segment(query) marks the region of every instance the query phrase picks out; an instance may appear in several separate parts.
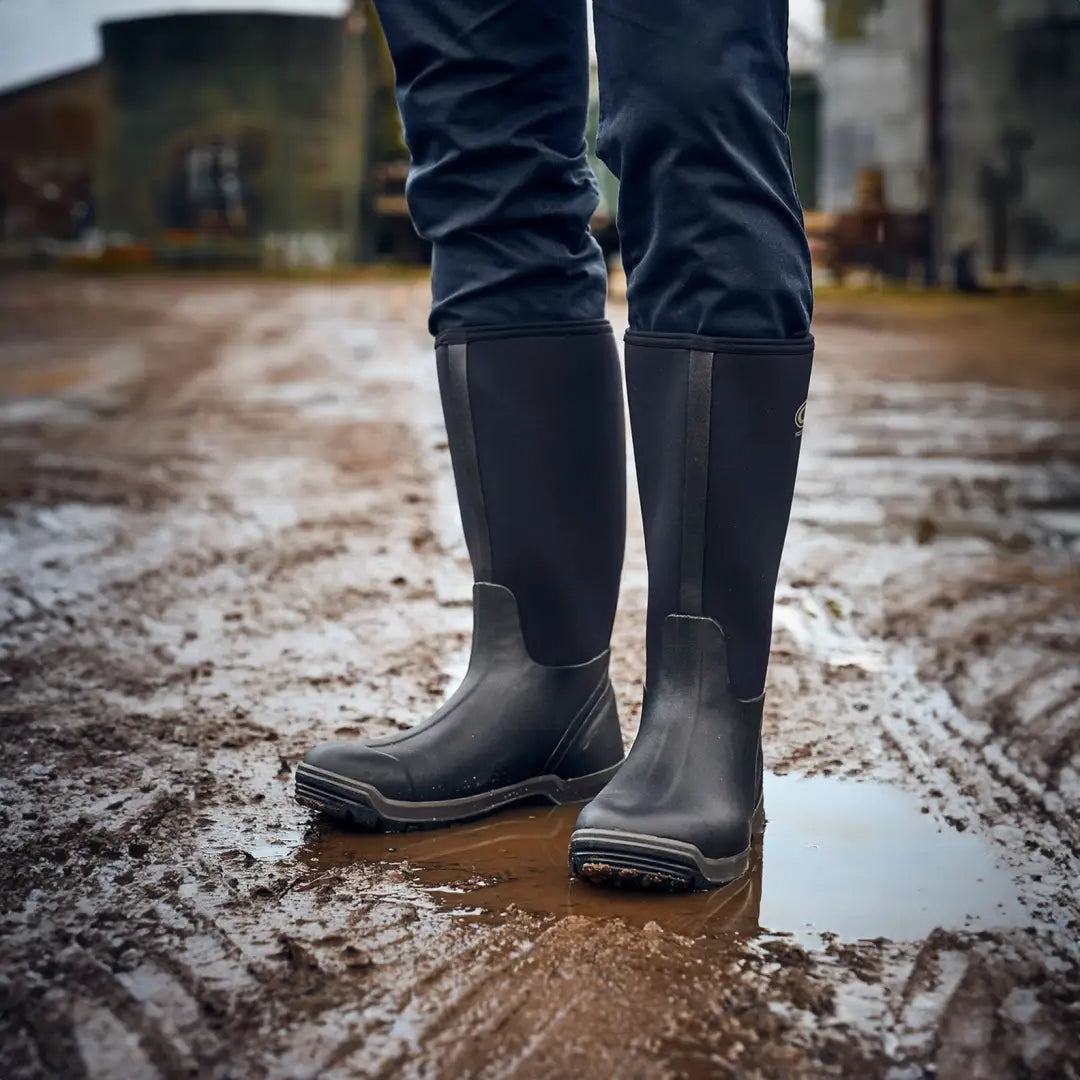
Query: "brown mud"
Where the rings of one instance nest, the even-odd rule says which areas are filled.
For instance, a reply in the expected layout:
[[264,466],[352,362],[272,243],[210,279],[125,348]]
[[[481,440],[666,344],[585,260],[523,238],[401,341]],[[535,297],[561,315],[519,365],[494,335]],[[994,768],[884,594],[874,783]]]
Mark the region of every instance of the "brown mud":
[[[20,275],[0,282],[0,825],[0,1075],[6,1077],[889,1077],[1080,1077],[1080,663],[1080,311],[1065,304],[829,299],[818,313],[819,358],[804,437],[803,465],[779,592],[766,716],[768,826],[745,879],[708,895],[639,897],[588,888],[565,873],[572,810],[532,806],[451,830],[368,837],[320,823],[291,799],[291,770],[312,741],[394,731],[435,705],[464,669],[469,632],[468,581],[423,319],[423,284],[308,285],[185,278],[109,279]],[[639,524],[633,514],[613,668],[628,741],[638,722],[645,576]]]
[[[938,928],[973,930],[1025,924],[1009,875],[996,865],[992,847],[981,838],[922,812],[918,800],[893,787],[868,781],[767,776],[766,789],[772,821],[766,837],[755,841],[749,878],[706,895],[673,895],[596,889],[567,876],[567,847],[578,810],[572,807],[520,808],[453,829],[383,836],[316,824],[290,854],[319,873],[361,862],[398,867],[441,907],[484,922],[508,910],[621,919],[638,927],[652,923],[680,933],[710,933],[729,930],[797,939],[806,949],[823,948],[832,940],[883,937],[898,941],[920,941]],[[255,856],[286,858],[279,848]]]

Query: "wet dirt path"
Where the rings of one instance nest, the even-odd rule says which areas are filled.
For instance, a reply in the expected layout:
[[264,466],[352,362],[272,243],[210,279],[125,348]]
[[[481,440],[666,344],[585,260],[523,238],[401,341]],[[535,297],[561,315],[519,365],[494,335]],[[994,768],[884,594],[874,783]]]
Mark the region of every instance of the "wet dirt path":
[[[1079,314],[1062,304],[827,301],[818,318],[819,353],[796,504],[779,595],[766,715],[769,825],[746,880],[707,896],[646,898],[604,894],[566,879],[565,842],[574,814],[535,806],[448,832],[370,838],[319,825],[290,798],[290,771],[312,740],[392,731],[434,706],[464,669],[469,625],[467,566],[458,528],[418,285],[292,285],[231,280],[24,277],[0,283],[0,808],[5,851],[0,892],[0,1075],[7,1077],[891,1077],[1074,1077],[1080,1074],[1080,859],[1080,417]],[[636,726],[643,652],[644,558],[634,522],[615,638],[615,676],[628,740]]]

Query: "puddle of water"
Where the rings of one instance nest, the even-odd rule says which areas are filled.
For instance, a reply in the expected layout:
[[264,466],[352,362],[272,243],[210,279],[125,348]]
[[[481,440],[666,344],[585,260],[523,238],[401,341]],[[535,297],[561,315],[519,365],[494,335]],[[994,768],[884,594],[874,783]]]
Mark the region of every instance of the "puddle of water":
[[268,838],[249,840],[240,850],[257,861],[264,862],[279,862],[289,857],[295,852],[299,842],[302,838],[297,831],[287,830]]
[[758,930],[756,903],[761,873],[710,894],[657,896],[635,893],[612,894],[581,883],[568,875],[567,846],[580,807],[544,807],[512,810],[456,828],[382,836],[322,829],[310,839],[300,854],[321,870],[362,860],[408,864],[414,879],[442,908],[480,907],[484,916],[516,909],[543,914],[619,917],[640,927],[653,920],[682,933],[700,933],[709,923],[750,932]]
[[922,809],[917,799],[893,787],[876,782],[769,775],[766,780],[767,831],[755,847],[749,875],[723,889],[691,895],[661,895],[603,891],[568,877],[567,845],[578,811],[576,807],[518,809],[456,828],[385,836],[318,827],[299,850],[297,858],[321,870],[362,861],[402,864],[435,902],[447,909],[482,908],[481,918],[515,909],[544,914],[616,917],[639,926],[653,921],[676,933],[713,935],[729,931],[790,935],[809,947],[820,947],[831,938],[921,940],[936,928],[972,930],[1018,924],[1024,919],[1009,874],[995,864],[991,846],[974,832],[959,833]]
[[882,937],[892,940],[921,940],[936,928],[973,930],[1016,924],[1024,919],[1009,873],[997,867],[991,844],[975,832],[959,832],[930,813],[924,814],[917,798],[886,784],[825,777],[770,776],[766,785],[767,827],[760,922],[771,930],[791,932],[800,937],[829,931],[846,940]]

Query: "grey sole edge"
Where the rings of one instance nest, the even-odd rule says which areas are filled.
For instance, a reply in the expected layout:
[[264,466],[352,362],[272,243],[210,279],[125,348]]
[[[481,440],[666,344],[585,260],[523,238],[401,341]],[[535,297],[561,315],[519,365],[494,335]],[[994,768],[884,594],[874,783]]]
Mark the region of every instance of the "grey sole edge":
[[[719,858],[708,858],[694,844],[658,836],[598,828],[584,828],[573,831],[569,847],[570,870],[574,875],[591,884],[613,887],[665,891],[697,891],[714,888],[738,879],[747,872],[751,848],[733,855]],[[755,809],[751,822],[751,832],[754,837],[764,832],[765,820],[763,798]]]
[[568,779],[549,774],[468,796],[446,800],[406,801],[385,797],[373,785],[301,762],[296,771],[295,794],[300,803],[336,819],[370,831],[396,832],[411,828],[434,828],[470,820],[533,798],[545,798],[555,805],[581,803],[593,798],[615,775],[621,766],[621,761],[608,768],[585,776]]

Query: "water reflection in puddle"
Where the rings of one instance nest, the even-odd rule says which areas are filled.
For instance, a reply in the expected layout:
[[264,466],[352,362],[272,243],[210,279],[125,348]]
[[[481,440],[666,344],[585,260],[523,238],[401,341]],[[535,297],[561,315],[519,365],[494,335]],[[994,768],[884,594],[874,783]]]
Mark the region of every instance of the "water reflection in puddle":
[[413,880],[444,908],[480,910],[480,917],[516,908],[535,913],[616,917],[639,926],[651,921],[677,933],[710,935],[725,931],[786,933],[812,947],[835,935],[842,939],[921,940],[937,927],[974,930],[1019,923],[1024,919],[1009,874],[996,866],[990,844],[972,832],[961,833],[922,810],[918,799],[885,784],[820,777],[768,776],[766,782],[767,831],[755,847],[750,873],[742,880],[712,893],[661,895],[606,891],[570,879],[567,870],[567,844],[579,808],[521,808],[457,828],[392,835],[362,834],[321,826],[304,843],[298,858],[320,869],[367,860],[408,865]]

